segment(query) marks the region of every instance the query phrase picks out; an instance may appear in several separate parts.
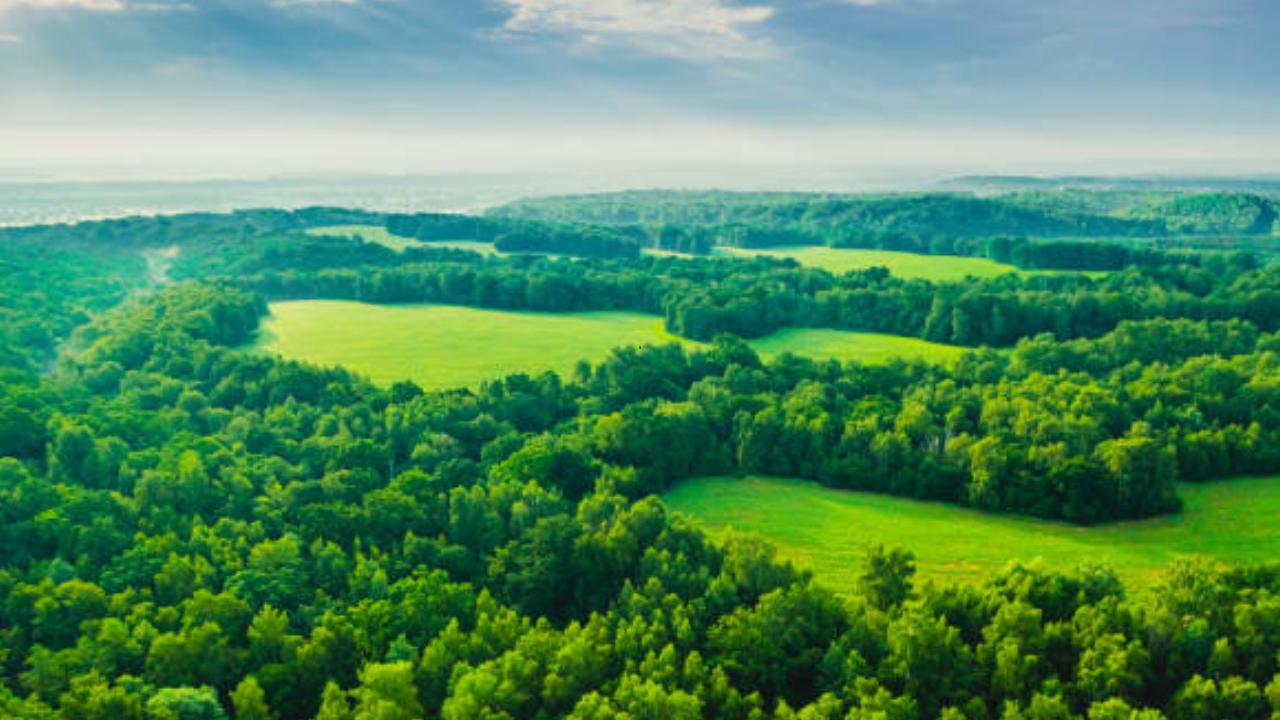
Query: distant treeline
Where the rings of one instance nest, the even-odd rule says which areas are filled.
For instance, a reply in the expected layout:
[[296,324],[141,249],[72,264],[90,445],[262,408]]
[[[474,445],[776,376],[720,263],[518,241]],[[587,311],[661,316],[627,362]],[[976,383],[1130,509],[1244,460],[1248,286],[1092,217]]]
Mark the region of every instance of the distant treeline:
[[642,223],[700,229],[713,235],[715,244],[751,248],[803,245],[878,249],[926,254],[985,257],[1029,269],[1072,270],[1112,270],[1130,266],[1196,262],[1194,256],[1162,254],[1142,245],[1165,244],[1172,235],[1202,236],[1205,240],[1181,242],[1186,247],[1212,249],[1224,245],[1224,237],[1246,238],[1280,233],[1280,204],[1275,200],[1243,193],[1180,194],[1142,193],[1032,192],[988,198],[954,194],[898,195],[832,195],[789,193],[749,193],[648,191],[524,200],[490,211],[490,217],[624,225]]
[[634,191],[520,200],[489,212],[489,216],[608,224],[671,223],[682,225],[746,225],[762,227],[807,229],[816,232],[845,230],[886,232],[923,237],[978,238],[998,236],[1022,236],[1036,238],[1150,238],[1181,232],[1211,234],[1274,233],[1278,201],[1254,194],[1221,192],[1199,194],[1119,192],[1033,192],[985,197],[951,193],[863,195],[796,193],[766,193]]

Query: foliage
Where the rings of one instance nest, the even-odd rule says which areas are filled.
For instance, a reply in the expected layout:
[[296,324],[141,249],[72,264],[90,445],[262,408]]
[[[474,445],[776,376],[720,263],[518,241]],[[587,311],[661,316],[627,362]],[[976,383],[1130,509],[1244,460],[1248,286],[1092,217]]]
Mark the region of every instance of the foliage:
[[[1280,567],[1176,566],[1151,600],[1131,600],[1111,574],[1011,568],[974,587],[914,587],[905,553],[872,553],[861,588],[845,599],[777,559],[768,545],[740,538],[718,545],[653,496],[696,475],[782,471],[834,485],[1088,522],[1177,510],[1174,480],[1278,469],[1274,275],[1239,261],[1131,269],[1110,278],[999,278],[965,287],[903,282],[874,271],[840,277],[773,261],[488,259],[455,250],[385,247],[301,232],[324,225],[377,223],[382,218],[356,212],[317,210],[167,218],[15,232],[47,241],[93,282],[47,304],[62,337],[77,323],[64,308],[119,306],[83,319],[46,377],[19,370],[0,374],[0,667],[0,717],[79,720],[498,718],[1068,718],[1096,714],[1249,720],[1275,713]],[[671,328],[702,339],[728,329],[759,336],[778,326],[834,327],[884,324],[930,338],[1008,344],[1052,330],[1059,339],[1096,338],[1062,352],[969,353],[950,368],[911,362],[867,367],[786,357],[764,364],[739,338],[719,337],[702,353],[672,345],[620,349],[566,378],[514,376],[469,389],[429,393],[406,383],[382,389],[346,372],[239,352],[267,308],[259,290],[279,296],[439,301],[546,310],[625,309],[665,314]],[[227,275],[151,293],[135,273],[114,292],[106,272],[74,250],[92,242],[121,257],[171,244],[185,236],[170,276]],[[625,232],[537,226],[525,237],[600,247]],[[57,278],[67,268],[21,257],[26,278]],[[1124,319],[1186,318],[1194,324],[1116,328]],[[1051,369],[1103,351],[1113,355],[1083,370]],[[1230,341],[1235,357],[1202,354],[1207,339]],[[941,204],[942,218],[983,205],[961,200]],[[1025,215],[988,207],[991,224]],[[903,224],[936,210],[920,201]],[[36,299],[18,315],[28,319],[47,305]]]

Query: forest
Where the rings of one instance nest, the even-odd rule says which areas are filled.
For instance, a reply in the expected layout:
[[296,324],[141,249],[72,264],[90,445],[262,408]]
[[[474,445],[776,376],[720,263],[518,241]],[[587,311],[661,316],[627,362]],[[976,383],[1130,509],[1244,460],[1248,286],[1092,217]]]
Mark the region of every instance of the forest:
[[[642,256],[654,236],[702,225],[650,217],[505,220],[314,209],[131,219],[0,231],[0,711],[0,716],[36,720],[364,720],[572,718],[576,720],[1273,720],[1280,715],[1280,563],[1234,567],[1189,558],[1169,566],[1156,593],[1137,597],[1100,564],[1065,571],[1019,562],[973,586],[917,583],[912,552],[865,539],[850,587],[825,587],[754,536],[713,537],[662,503],[661,492],[692,477],[761,474],[1086,525],[1178,512],[1178,484],[1280,472],[1280,271],[1253,254],[1170,255],[1146,247],[1108,275],[1006,276],[951,284],[899,279],[880,269],[837,275],[786,261]],[[547,311],[626,309],[662,317],[670,331],[711,346],[624,348],[567,376],[518,374],[472,389],[426,392],[409,381],[379,387],[352,373],[244,351],[273,300],[292,297],[440,303]],[[842,364],[789,355],[765,363],[742,341],[782,326],[874,330],[972,346],[955,364]],[[354,238],[306,236],[309,227],[378,224],[429,244],[399,252]],[[438,239],[488,239],[520,251],[505,258],[429,246]]]
[[[682,227],[714,235],[717,245],[760,248],[787,245],[812,245],[889,250],[924,254],[985,257],[1029,269],[1112,270],[1133,265],[1186,262],[1186,251],[1238,249],[1274,254],[1267,241],[1280,231],[1280,203],[1274,196],[1240,192],[1179,193],[1129,189],[1086,192],[1072,189],[1044,191],[1033,185],[1013,193],[979,195],[960,192],[876,195],[643,191],[530,199],[491,210],[490,217],[545,221]],[[1174,255],[1152,250],[1179,250]]]

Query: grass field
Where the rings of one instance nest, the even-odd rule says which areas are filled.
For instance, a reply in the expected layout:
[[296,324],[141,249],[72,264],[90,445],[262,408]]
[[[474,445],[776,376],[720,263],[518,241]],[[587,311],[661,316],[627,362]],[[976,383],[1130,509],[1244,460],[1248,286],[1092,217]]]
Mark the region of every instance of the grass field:
[[356,236],[367,242],[380,244],[398,252],[408,247],[415,247],[423,245],[419,240],[393,235],[387,231],[385,227],[369,225],[344,225],[308,229],[306,234],[331,237],[333,236],[342,237]]
[[[601,361],[613,347],[682,342],[692,348],[699,345],[667,334],[659,317],[625,312],[561,314],[499,311],[440,305],[379,305],[341,301],[291,301],[271,304],[271,315],[265,319],[255,349],[323,365],[342,365],[384,385],[408,378],[430,389],[468,386],[516,372],[535,374],[549,369],[568,375],[579,360]],[[766,359],[786,351],[842,361],[882,362],[896,357],[929,359],[944,362],[959,354],[963,349],[894,336],[821,330],[791,329],[749,343]]]
[[949,363],[964,353],[966,348],[940,344],[914,338],[871,333],[860,333],[832,330],[787,328],[763,338],[753,340],[749,343],[761,357],[770,358],[787,352],[819,358],[832,358],[842,362],[856,361],[870,364],[887,362],[894,359],[917,359],[942,364]]
[[613,347],[668,343],[677,340],[663,330],[661,318],[642,314],[614,312],[554,315],[550,314],[485,310],[452,306],[410,305],[389,306],[337,301],[296,301],[271,304],[271,315],[265,319],[255,348],[322,365],[341,365],[384,385],[409,378],[428,390],[467,386],[519,372],[535,374],[548,370],[570,375],[578,360],[600,361]]
[[765,250],[748,250],[733,248],[720,248],[717,252],[740,257],[759,255],[780,258],[793,258],[803,265],[815,267],[838,273],[879,266],[887,267],[893,275],[905,278],[914,278],[938,281],[958,281],[968,277],[987,278],[1018,271],[1014,266],[982,258],[919,255],[915,254],[874,250],[844,249],[825,247],[788,247]]
[[389,233],[385,227],[364,225],[349,225],[347,226],[334,226],[309,229],[308,234],[324,236],[357,236],[365,241],[380,244],[398,252],[410,247],[429,247],[462,249],[486,255],[498,254],[492,243],[472,241],[446,241],[427,243],[414,239],[397,236]]
[[1083,562],[1101,562],[1112,566],[1131,589],[1142,592],[1150,589],[1171,560],[1199,554],[1225,562],[1262,561],[1280,556],[1280,478],[1246,479],[1211,484],[1179,486],[1187,507],[1180,515],[1090,528],[1013,517],[984,514],[949,505],[828,489],[807,481],[750,477],[698,479],[681,484],[666,495],[667,505],[696,518],[715,533],[729,528],[756,533],[776,543],[782,556],[814,572],[818,579],[839,592],[850,587],[861,549],[870,542],[909,548],[916,554],[920,579],[948,582],[975,582],[1014,559],[1030,560],[1041,558],[1050,567],[1071,568]]
[[[988,278],[1011,273],[1036,274],[1057,274],[1056,271],[1023,271],[1013,266],[984,258],[949,256],[932,256],[889,251],[816,247],[790,247],[765,250],[750,250],[722,247],[716,251],[728,256],[747,257],[758,255],[781,258],[792,258],[804,265],[824,269],[836,274],[879,266],[887,267],[892,274],[902,278],[949,282],[964,280],[968,277]],[[1098,276],[1106,273],[1089,272],[1085,275]]]

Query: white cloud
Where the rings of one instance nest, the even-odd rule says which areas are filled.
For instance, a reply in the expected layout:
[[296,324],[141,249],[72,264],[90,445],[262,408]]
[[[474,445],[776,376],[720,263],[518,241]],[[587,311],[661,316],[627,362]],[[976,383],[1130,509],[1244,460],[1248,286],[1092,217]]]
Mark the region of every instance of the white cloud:
[[737,5],[728,0],[499,0],[512,8],[513,12],[503,29],[512,34],[550,33],[565,34],[587,44],[597,44],[612,41],[626,42],[659,54],[690,58],[741,58],[766,54],[770,49],[769,43],[750,32],[773,16],[774,8],[762,5]]
[[74,9],[104,12],[117,12],[125,10],[126,6],[119,0],[0,0],[0,12],[11,9],[20,8],[45,9]]
[[196,9],[194,5],[186,2],[131,2],[127,7],[128,11],[141,12],[192,12]]
[[0,32],[0,44],[14,44],[22,42],[22,38],[15,34]]
[[195,6],[187,2],[168,0],[132,0],[128,2],[124,0],[0,0],[0,14],[10,10],[22,9],[45,10],[67,9],[100,12],[187,12],[195,10]]
[[394,2],[397,0],[271,0],[270,5],[274,7],[283,7],[307,5],[354,5],[363,3],[384,2]]

